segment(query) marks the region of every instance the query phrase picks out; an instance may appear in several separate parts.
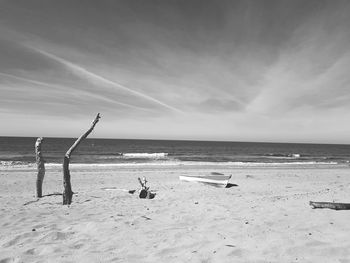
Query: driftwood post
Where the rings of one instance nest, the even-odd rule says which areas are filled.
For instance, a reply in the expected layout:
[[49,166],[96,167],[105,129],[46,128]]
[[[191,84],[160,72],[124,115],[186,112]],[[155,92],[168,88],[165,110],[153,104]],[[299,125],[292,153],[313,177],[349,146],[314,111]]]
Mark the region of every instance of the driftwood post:
[[43,197],[42,196],[42,186],[44,178],[45,172],[45,162],[42,153],[41,146],[43,139],[42,137],[38,137],[36,141],[35,146],[36,162],[37,166],[37,170],[36,189],[36,196],[39,198]]
[[99,113],[98,113],[91,126],[83,135],[81,135],[69,149],[66,153],[64,157],[63,166],[63,183],[64,187],[63,198],[63,205],[68,204],[66,205],[70,205],[72,201],[73,192],[71,187],[69,166],[70,158],[70,157],[73,152],[78,146],[81,142],[83,140],[91,133],[98,121],[99,121],[100,117]]

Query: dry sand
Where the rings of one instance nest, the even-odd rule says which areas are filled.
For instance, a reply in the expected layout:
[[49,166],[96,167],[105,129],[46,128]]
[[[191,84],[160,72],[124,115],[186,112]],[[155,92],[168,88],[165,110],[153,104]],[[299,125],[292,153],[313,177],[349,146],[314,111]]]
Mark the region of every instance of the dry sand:
[[[350,202],[349,168],[332,169],[252,168],[243,169],[224,167],[164,167],[76,167],[71,168],[73,191],[77,192],[71,206],[62,206],[62,196],[47,196],[34,203],[22,205],[34,199],[35,183],[35,169],[20,170],[14,169],[0,171],[1,182],[0,187],[0,262],[206,262],[350,262],[350,211],[337,211],[326,209],[311,209],[308,204],[309,200],[318,201],[329,201]],[[182,174],[195,175],[211,171],[233,173],[231,183],[239,185],[230,188],[222,189],[196,183],[179,182],[178,176]],[[115,187],[135,190],[138,186],[138,176],[146,176],[152,189],[156,190],[157,196],[152,200],[140,199],[123,191],[105,191],[102,187]],[[62,191],[62,176],[60,168],[47,169],[42,193],[47,194]]]

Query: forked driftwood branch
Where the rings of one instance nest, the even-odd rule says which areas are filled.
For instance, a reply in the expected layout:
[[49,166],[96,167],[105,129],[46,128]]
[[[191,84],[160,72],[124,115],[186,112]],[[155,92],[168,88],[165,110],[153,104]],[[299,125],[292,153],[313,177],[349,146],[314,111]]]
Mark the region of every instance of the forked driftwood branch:
[[141,186],[141,189],[143,189],[147,191],[147,190],[150,188],[146,186],[147,181],[145,177],[142,178],[142,181],[138,176],[138,180]]
[[139,192],[139,198],[153,199],[155,197],[155,193],[153,193],[148,189],[151,188],[146,186],[147,182],[146,178],[144,177],[143,176],[142,181],[139,177],[138,180],[141,186],[141,188]]
[[314,209],[319,208],[325,208],[337,210],[350,210],[350,203],[343,203],[325,202],[316,202],[310,201],[309,203]]
[[69,164],[71,155],[73,152],[86,137],[91,133],[98,121],[99,121],[100,117],[99,113],[98,113],[91,126],[83,135],[81,135],[69,149],[66,153],[64,157],[63,166],[63,183],[64,187],[63,196],[63,205],[68,204],[66,205],[70,205],[72,201],[73,192],[71,186],[70,177]]
[[37,170],[36,189],[36,196],[37,198],[41,198],[42,196],[42,187],[45,174],[45,162],[42,154],[41,145],[43,141],[43,139],[42,137],[38,137],[36,141],[35,146],[36,162],[37,166]]

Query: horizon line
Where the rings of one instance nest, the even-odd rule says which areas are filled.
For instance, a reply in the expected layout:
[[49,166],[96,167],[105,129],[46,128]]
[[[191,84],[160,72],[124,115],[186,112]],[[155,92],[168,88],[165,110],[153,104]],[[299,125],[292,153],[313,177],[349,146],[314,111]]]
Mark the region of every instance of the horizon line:
[[[220,140],[207,140],[185,139],[156,139],[134,138],[105,138],[95,137],[91,138],[92,137],[90,137],[84,139],[88,139],[109,140],[123,140],[154,141],[174,141],[195,142],[206,142],[239,143],[251,143],[272,144],[302,144],[323,145],[349,145],[350,147],[350,143],[326,143],[304,142],[291,142],[269,141],[242,141]],[[54,139],[76,139],[80,136],[74,137],[68,137],[62,136],[64,137],[46,136],[39,136],[40,137]],[[1,137],[16,138],[38,138],[38,136],[9,136],[0,135],[0,139]]]

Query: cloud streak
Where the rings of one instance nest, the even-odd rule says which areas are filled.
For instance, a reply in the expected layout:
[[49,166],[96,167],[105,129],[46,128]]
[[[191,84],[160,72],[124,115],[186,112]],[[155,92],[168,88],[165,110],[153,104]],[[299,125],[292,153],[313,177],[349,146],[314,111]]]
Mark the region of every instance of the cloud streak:
[[90,82],[96,84],[100,83],[102,84],[106,84],[115,88],[126,91],[141,98],[145,99],[159,105],[178,113],[182,113],[182,111],[163,102],[145,94],[134,90],[129,88],[114,81],[112,81],[90,71],[78,65],[64,59],[46,51],[32,47],[28,46],[26,48],[30,48],[43,55],[58,62],[63,65],[77,75],[84,78]]
[[[0,72],[0,75],[4,77],[15,79],[17,80],[26,82],[31,84],[43,86],[66,91],[68,90],[72,90],[72,88],[63,86],[62,85],[52,84],[28,78],[21,77],[14,75],[6,73]],[[79,90],[80,93],[86,94],[95,98],[97,98],[109,103],[117,104],[124,107],[140,110],[147,111],[149,111],[149,109],[132,105],[117,101],[115,99],[111,99],[93,92],[91,92],[83,90]]]
[[[175,1],[100,1],[96,3],[88,0],[82,5],[78,1],[33,0],[29,1],[0,1],[0,71],[1,107],[26,114],[42,110],[42,122],[49,122],[54,115],[69,120],[71,110],[86,116],[94,109],[103,109],[111,122],[104,132],[108,137],[173,138],[183,139],[190,138],[236,140],[277,140],[282,141],[323,139],[328,132],[328,140],[333,140],[335,130],[344,135],[338,140],[349,141],[350,125],[345,118],[349,111],[350,23],[350,2],[323,0],[282,0],[248,1],[240,0],[215,2],[211,0]],[[64,106],[68,101],[70,105],[68,110]],[[40,104],[40,100],[45,101],[45,105]]]

